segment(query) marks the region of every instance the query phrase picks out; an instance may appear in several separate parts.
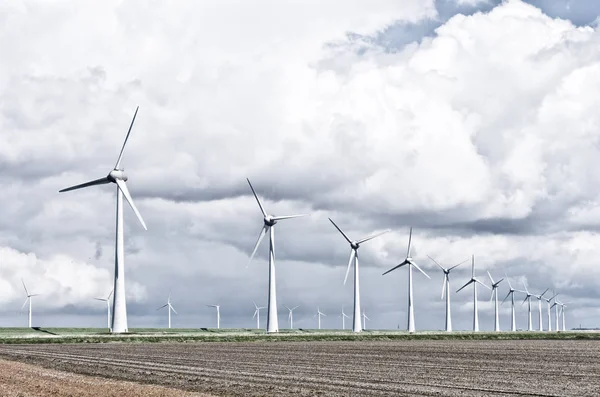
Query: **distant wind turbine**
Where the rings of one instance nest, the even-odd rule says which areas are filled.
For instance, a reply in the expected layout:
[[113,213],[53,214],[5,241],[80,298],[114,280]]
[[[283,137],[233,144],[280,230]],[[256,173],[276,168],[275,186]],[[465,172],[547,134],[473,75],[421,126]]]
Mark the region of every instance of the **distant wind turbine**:
[[298,305],[292,308],[287,307],[289,306],[285,306],[289,312],[288,318],[289,322],[290,326],[289,324],[290,329],[293,329],[293,310],[294,310],[300,306]]
[[544,298],[544,299],[547,303],[547,313],[548,327],[548,331],[551,332],[552,330],[551,308],[552,307],[550,302],[558,296],[558,294],[556,294],[550,298]]
[[321,316],[326,316],[326,314],[322,313],[318,307],[317,313],[314,317],[318,317],[318,328],[320,331],[321,327]]
[[533,295],[528,291],[527,286],[524,281],[523,283],[525,290],[521,290],[518,292],[524,293],[526,296],[522,304],[526,302],[528,303],[528,331],[533,331],[532,321],[531,308],[531,298]]
[[361,330],[360,315],[361,317],[360,300],[359,274],[358,249],[362,243],[366,242],[390,231],[390,229],[359,240],[352,241],[330,217],[329,220],[342,235],[349,244],[350,244],[351,250],[347,271],[344,280],[344,286],[346,283],[351,266],[354,266],[354,300],[353,323],[353,332],[360,332]]
[[157,310],[163,309],[163,308],[167,307],[168,309],[168,327],[170,330],[171,326],[171,309],[176,315],[177,313],[173,306],[172,305],[170,299],[171,295],[169,292],[167,303],[164,305],[156,309]]
[[443,299],[445,294],[446,300],[446,314],[445,329],[447,333],[452,331],[450,296],[450,284],[449,277],[450,271],[459,266],[464,262],[468,261],[468,259],[462,262],[447,269],[442,266],[436,261],[432,257],[428,256],[444,273],[443,287],[442,290],[441,299]]
[[511,298],[511,331],[515,332],[516,330],[515,310],[514,305],[514,292],[517,291],[513,288],[507,275],[505,274],[507,282],[508,282],[509,286],[509,291],[502,303],[503,303],[507,300],[510,295]]
[[63,189],[58,192],[64,192],[83,188],[91,186],[113,183],[117,184],[116,207],[116,241],[114,282],[113,311],[112,325],[110,328],[112,333],[123,333],[128,332],[125,288],[124,254],[123,211],[123,196],[131,207],[143,227],[147,230],[146,225],[134,203],[126,184],[128,178],[121,165],[124,149],[132,129],[139,107],[138,105],[135,112],[118,158],[113,170],[111,170],[107,176],[88,182]]
[[106,302],[107,308],[107,327],[109,330],[110,331],[111,324],[110,307],[110,299],[113,293],[112,289],[111,291],[107,297],[108,298],[93,298],[96,300],[102,301]]
[[344,308],[342,305],[341,319],[342,317],[342,329],[345,330],[345,320],[346,318],[350,318],[351,317],[344,313]]
[[472,276],[470,280],[464,285],[456,291],[458,292],[466,287],[471,284],[473,284],[474,291],[473,300],[473,306],[474,310],[473,315],[473,331],[478,333],[479,329],[478,312],[477,300],[478,302],[477,289],[477,285],[478,283],[487,288],[490,289],[489,287],[480,281],[475,277],[474,268],[474,255],[472,255]]
[[560,303],[559,303],[561,307],[562,319],[562,331],[566,331],[566,322],[565,317],[567,304],[570,304],[570,302],[562,302]]
[[274,226],[278,221],[288,219],[300,217],[305,215],[274,216],[267,214],[252,185],[247,177],[248,183],[257,202],[263,216],[263,226],[249,260],[248,265],[251,262],[265,234],[269,231],[269,239],[270,243],[269,248],[269,283],[267,321],[267,333],[279,332],[276,295],[275,260],[275,245]]
[[220,305],[207,305],[207,307],[212,307],[216,308],[217,322],[217,329],[221,328],[220,327]]
[[543,325],[542,306],[542,300],[543,296],[549,289],[548,287],[542,294],[538,295],[534,295],[535,298],[538,299],[539,317],[539,331],[542,332],[543,330]]
[[40,294],[29,294],[29,293],[22,278],[22,283],[26,293],[27,298],[21,308],[21,311],[29,301],[29,316],[28,325],[30,329],[32,326],[32,297],[42,295]]
[[560,331],[559,322],[559,306],[562,304],[557,300],[559,299],[555,299],[555,301],[551,307],[556,307],[555,312],[555,317],[556,323],[555,321],[556,326],[556,328],[555,326],[556,331]]
[[403,266],[408,265],[408,311],[407,330],[411,333],[415,332],[414,318],[413,295],[412,272],[412,268],[414,267],[427,277],[429,280],[430,278],[412,259],[410,254],[412,234],[412,227],[410,228],[408,246],[406,257],[403,262],[383,273],[383,275],[387,274]]
[[491,287],[492,289],[490,301],[491,300],[495,298],[495,317],[494,328],[495,332],[500,332],[499,319],[498,296],[498,287],[500,283],[505,279],[503,278],[502,277],[499,281],[495,282],[494,281],[489,271],[487,272],[491,282]]
[[259,307],[253,302],[255,307],[255,311],[253,317],[254,319],[256,316],[257,324],[256,328],[259,329],[260,329],[260,311],[261,309],[265,309],[267,307]]
[[363,310],[363,315],[362,313],[363,319],[363,329],[366,329],[366,320],[370,320],[370,319]]

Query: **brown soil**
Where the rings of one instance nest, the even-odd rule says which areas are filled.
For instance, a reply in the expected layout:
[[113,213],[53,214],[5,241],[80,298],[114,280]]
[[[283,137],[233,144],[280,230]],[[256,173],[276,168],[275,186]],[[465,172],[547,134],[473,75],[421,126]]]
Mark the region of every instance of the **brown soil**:
[[597,396],[600,389],[600,343],[596,341],[532,340],[494,341],[424,341],[424,340],[379,342],[291,342],[195,343],[32,345],[0,345],[0,356],[62,370],[117,379],[156,384],[185,390],[232,396],[376,396],[380,395],[427,396],[496,396],[502,395],[539,396]]
[[206,394],[202,394],[182,391],[154,385],[139,384],[132,382],[111,380],[99,377],[95,377],[48,369],[28,364],[12,361],[0,360],[0,396],[7,397],[28,397],[51,396],[63,397],[72,396],[95,396],[120,397],[125,396],[138,397],[179,397],[196,396],[210,397]]

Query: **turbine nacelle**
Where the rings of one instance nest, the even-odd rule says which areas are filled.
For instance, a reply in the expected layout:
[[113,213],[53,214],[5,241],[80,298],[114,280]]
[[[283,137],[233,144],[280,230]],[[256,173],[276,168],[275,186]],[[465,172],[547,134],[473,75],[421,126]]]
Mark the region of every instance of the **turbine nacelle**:
[[124,170],[114,169],[109,173],[107,177],[111,182],[116,183],[117,180],[127,181],[128,179],[127,175],[124,172]]
[[360,246],[359,242],[357,241],[352,241],[350,244],[352,249],[357,250]]
[[265,226],[270,227],[274,226],[277,222],[272,215],[268,215],[264,217],[264,222]]

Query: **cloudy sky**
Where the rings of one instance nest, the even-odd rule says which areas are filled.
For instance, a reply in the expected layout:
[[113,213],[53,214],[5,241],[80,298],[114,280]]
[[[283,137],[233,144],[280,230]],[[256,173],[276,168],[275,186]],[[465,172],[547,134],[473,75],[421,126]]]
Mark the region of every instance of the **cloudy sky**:
[[[600,6],[595,0],[493,0],[253,1],[234,0],[153,2],[135,0],[94,2],[29,0],[0,3],[0,189],[0,326],[26,326],[22,277],[31,292],[44,294],[34,301],[34,326],[105,326],[105,305],[91,298],[111,292],[114,263],[115,189],[112,184],[59,194],[62,188],[106,175],[114,165],[136,105],[141,106],[123,159],[130,190],[149,228],[145,232],[129,207],[125,207],[127,297],[130,328],[166,325],[166,313],[156,311],[172,290],[174,328],[214,326],[215,315],[205,304],[221,304],[222,327],[252,327],[253,302],[266,306],[268,272],[266,243],[247,269],[247,260],[262,225],[262,216],[244,178],[249,177],[271,214],[311,213],[306,217],[277,224],[277,285],[281,328],[287,324],[286,305],[297,305],[295,325],[314,328],[317,305],[327,314],[323,327],[339,327],[341,305],[352,311],[352,284],[342,285],[350,247],[327,220],[330,216],[354,239],[388,228],[394,231],[361,246],[361,295],[372,328],[406,327],[407,275],[405,268],[382,277],[383,272],[404,259],[409,227],[414,227],[414,258],[433,279],[415,273],[416,329],[443,329],[442,274],[426,255],[450,266],[475,255],[477,273],[487,282],[486,269],[497,279],[506,273],[520,289],[525,281],[536,294],[553,287],[568,303],[567,326],[600,327],[600,227],[600,174],[595,170],[600,153],[600,32],[597,22]],[[467,290],[452,295],[455,329],[471,328],[472,292]],[[488,291],[480,290],[480,329],[492,329],[493,314]],[[453,291],[470,278],[467,264],[452,274]],[[517,327],[526,327],[526,308],[518,304]],[[502,306],[501,327],[509,327],[509,306]]]

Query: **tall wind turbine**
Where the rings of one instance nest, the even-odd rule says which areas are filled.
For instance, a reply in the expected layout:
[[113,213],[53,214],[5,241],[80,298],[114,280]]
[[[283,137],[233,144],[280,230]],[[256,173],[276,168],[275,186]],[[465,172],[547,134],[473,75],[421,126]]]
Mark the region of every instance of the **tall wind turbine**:
[[113,314],[111,330],[112,333],[123,333],[128,331],[125,288],[124,255],[123,210],[122,202],[124,197],[133,210],[143,227],[147,230],[146,226],[141,215],[135,205],[127,187],[126,182],[128,178],[121,166],[121,162],[124,150],[135,120],[139,107],[138,105],[135,112],[119,156],[113,170],[105,177],[81,184],[60,190],[59,192],[64,192],[92,186],[113,183],[117,184],[116,207],[116,239],[115,262],[114,284],[113,307]]
[[106,302],[107,308],[107,327],[110,331],[111,322],[110,309],[110,297],[111,297],[113,293],[112,289],[110,293],[107,297],[108,298],[93,298],[96,300],[102,301]]
[[208,307],[212,307],[216,308],[217,322],[217,329],[221,328],[220,327],[220,305],[207,305]]
[[571,302],[560,302],[559,305],[561,306],[562,320],[562,331],[566,331],[566,322],[565,317],[567,304]]
[[408,317],[407,330],[411,333],[415,332],[414,318],[413,295],[412,274],[412,270],[413,266],[428,278],[430,278],[412,259],[410,253],[412,234],[412,227],[410,228],[408,246],[406,257],[403,262],[383,273],[384,275],[405,265],[408,265]]
[[557,294],[556,294],[550,298],[544,298],[544,299],[547,303],[547,312],[548,326],[548,330],[549,332],[552,331],[552,327],[551,310],[551,303],[549,303],[559,295]]
[[352,241],[335,223],[330,217],[330,221],[346,240],[350,244],[351,250],[347,271],[344,280],[344,284],[345,286],[349,273],[350,269],[354,264],[354,300],[353,323],[353,332],[359,332],[362,330],[360,320],[361,313],[360,304],[359,274],[358,249],[362,243],[366,242],[390,231],[391,230],[386,230],[363,239]]
[[495,282],[494,281],[489,271],[487,272],[491,282],[491,287],[492,289],[490,301],[491,300],[495,298],[495,316],[494,329],[495,333],[500,331],[499,320],[498,296],[498,287],[500,283],[505,279],[503,278],[502,277],[499,281]]
[[313,317],[318,317],[318,328],[320,331],[321,327],[321,316],[326,316],[326,314],[322,313],[318,307],[318,309],[317,314]]
[[538,295],[534,295],[535,298],[538,299],[539,317],[539,331],[541,332],[543,331],[543,327],[542,308],[542,300],[543,296],[549,289],[547,288],[542,294]]
[[344,308],[342,305],[341,319],[342,317],[342,329],[345,330],[345,320],[346,318],[350,318],[351,317],[344,313]]
[[41,295],[39,294],[29,294],[29,293],[22,278],[22,283],[26,293],[26,299],[21,309],[22,310],[29,301],[29,316],[28,325],[30,329],[32,326],[32,297]]
[[253,317],[254,319],[256,316],[257,324],[256,328],[259,329],[260,329],[260,311],[261,309],[265,309],[265,307],[259,307],[253,302],[255,307],[255,311]]
[[171,294],[169,293],[168,299],[166,304],[162,306],[155,310],[159,310],[166,307],[168,308],[168,327],[170,330],[171,326],[171,310],[176,314],[177,314],[176,310],[173,307],[171,303],[170,298]]
[[555,299],[555,301],[552,305],[551,308],[554,307],[556,307],[555,312],[555,320],[556,328],[555,326],[556,331],[560,331],[559,322],[559,306],[561,306],[561,303],[557,300],[559,299]]
[[525,289],[524,291],[520,290],[519,292],[524,293],[526,296],[522,304],[526,302],[528,303],[528,331],[533,331],[532,321],[531,308],[531,298],[533,295],[529,292],[525,283],[524,281],[523,284]]
[[502,303],[503,303],[507,300],[510,295],[511,298],[511,331],[515,332],[516,330],[515,310],[514,305],[514,292],[517,291],[513,288],[507,275],[505,274],[507,282],[508,282],[509,286],[509,291],[507,295],[504,299]]
[[249,260],[248,264],[251,262],[262,240],[267,232],[268,230],[270,235],[269,239],[270,243],[269,248],[269,284],[267,320],[267,332],[270,333],[279,331],[277,310],[276,293],[275,262],[275,252],[274,227],[277,221],[305,216],[303,215],[275,216],[267,214],[253,187],[247,177],[248,183],[257,202],[263,216],[263,222],[264,224]]
[[464,261],[447,269],[442,266],[436,261],[432,257],[428,256],[444,273],[443,287],[442,290],[441,299],[443,299],[445,294],[446,300],[446,316],[445,329],[448,333],[452,331],[451,313],[450,296],[450,286],[449,277],[450,271],[459,266],[466,261]]
[[473,331],[478,333],[479,329],[478,312],[478,307],[477,303],[478,299],[477,294],[477,285],[478,283],[487,288],[490,289],[489,287],[480,281],[475,277],[474,270],[474,255],[472,255],[472,276],[470,280],[464,285],[459,289],[457,290],[457,294],[461,290],[468,286],[468,285],[473,284],[474,289],[473,302],[473,306],[474,310],[473,315]]
[[288,309],[289,313],[288,318],[290,326],[290,329],[293,329],[293,310],[294,310],[300,306],[298,305],[292,308],[287,307],[289,306],[284,306]]
[[363,329],[366,329],[366,320],[369,320],[370,322],[370,318],[368,317],[364,311],[363,310],[363,315],[362,313],[363,319]]

